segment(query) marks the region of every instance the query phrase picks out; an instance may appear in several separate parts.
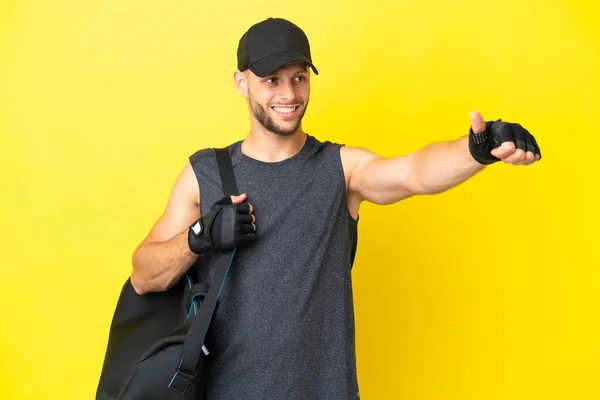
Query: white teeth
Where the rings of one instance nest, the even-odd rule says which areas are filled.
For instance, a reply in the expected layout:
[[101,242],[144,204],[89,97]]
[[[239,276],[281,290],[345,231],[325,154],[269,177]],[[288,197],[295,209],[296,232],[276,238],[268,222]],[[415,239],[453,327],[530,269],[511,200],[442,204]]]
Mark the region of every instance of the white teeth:
[[274,110],[280,113],[290,113],[294,111],[295,109],[295,107],[273,107]]

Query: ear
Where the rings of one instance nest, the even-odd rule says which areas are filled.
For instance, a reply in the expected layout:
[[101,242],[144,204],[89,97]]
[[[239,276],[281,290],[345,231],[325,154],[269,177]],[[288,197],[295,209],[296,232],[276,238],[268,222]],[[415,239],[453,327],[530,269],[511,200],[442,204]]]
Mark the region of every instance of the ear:
[[236,87],[237,90],[240,95],[244,97],[248,97],[248,83],[246,75],[242,72],[238,70],[237,69],[234,73],[234,80]]

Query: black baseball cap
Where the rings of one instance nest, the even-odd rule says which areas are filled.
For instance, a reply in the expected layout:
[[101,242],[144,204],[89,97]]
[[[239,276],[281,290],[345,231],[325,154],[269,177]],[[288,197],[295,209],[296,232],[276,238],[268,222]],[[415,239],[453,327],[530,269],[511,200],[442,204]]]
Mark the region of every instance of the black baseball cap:
[[319,73],[312,62],[309,43],[307,36],[298,26],[287,20],[279,18],[269,18],[252,26],[240,39],[237,52],[238,62],[238,69],[242,71],[249,69],[259,77],[266,77],[282,66],[291,62],[298,61],[308,64],[317,75]]

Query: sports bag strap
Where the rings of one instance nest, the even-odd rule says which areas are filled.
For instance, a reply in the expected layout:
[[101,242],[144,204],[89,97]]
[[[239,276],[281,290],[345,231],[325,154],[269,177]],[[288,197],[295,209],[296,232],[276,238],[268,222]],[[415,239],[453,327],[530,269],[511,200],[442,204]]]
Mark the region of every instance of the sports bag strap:
[[[213,279],[203,300],[199,311],[193,320],[184,340],[181,362],[169,386],[173,390],[184,393],[196,376],[196,370],[201,354],[207,332],[219,297],[225,280],[237,249],[218,253],[216,259],[216,267]],[[214,149],[222,182],[224,196],[237,195],[238,191],[233,173],[233,169],[227,148]]]
[[228,148],[222,148],[218,149],[214,149],[221,178],[223,190],[225,196],[238,195],[238,191],[235,179],[233,172],[233,168],[229,154]]

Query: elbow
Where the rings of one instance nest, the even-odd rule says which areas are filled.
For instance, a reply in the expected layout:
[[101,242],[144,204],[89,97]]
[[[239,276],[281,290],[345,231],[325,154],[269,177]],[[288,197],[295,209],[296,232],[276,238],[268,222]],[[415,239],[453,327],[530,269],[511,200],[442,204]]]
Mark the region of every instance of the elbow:
[[144,273],[144,269],[141,266],[141,262],[139,252],[139,246],[135,251],[132,257],[132,271],[130,279],[130,282],[136,294],[140,295],[144,295],[152,291],[152,280]]
[[130,278],[130,282],[135,292],[139,295],[143,295],[147,294],[151,292],[160,292],[169,290],[172,285],[170,281],[163,276],[162,277],[150,278],[146,276],[134,265],[132,273]]
[[132,286],[135,292],[139,295],[143,295],[147,294],[151,292],[156,292],[167,291],[171,286],[168,282],[164,282],[156,279],[150,279],[141,275],[139,271],[134,267],[130,280]]
[[140,295],[144,295],[152,291],[148,288],[150,287],[149,283],[150,283],[148,279],[144,278],[143,274],[139,270],[134,264],[130,279],[130,282],[136,294]]
[[137,248],[132,257],[132,267],[133,267],[130,279],[130,282],[135,292],[139,295],[144,295],[151,292],[160,292],[167,291],[173,286],[174,286],[178,277],[173,274],[174,271],[169,270],[165,270],[156,266],[149,265],[148,259],[143,256],[143,250]]
[[141,295],[148,293],[147,286],[145,281],[142,276],[140,276],[139,268],[137,267],[138,263],[137,257],[139,249],[139,246],[134,252],[132,259],[132,274],[131,272],[130,282],[136,294]]
[[141,279],[137,278],[137,274],[133,273],[132,273],[130,281],[133,288],[136,294],[140,295],[144,295],[148,293],[147,287],[144,282]]

